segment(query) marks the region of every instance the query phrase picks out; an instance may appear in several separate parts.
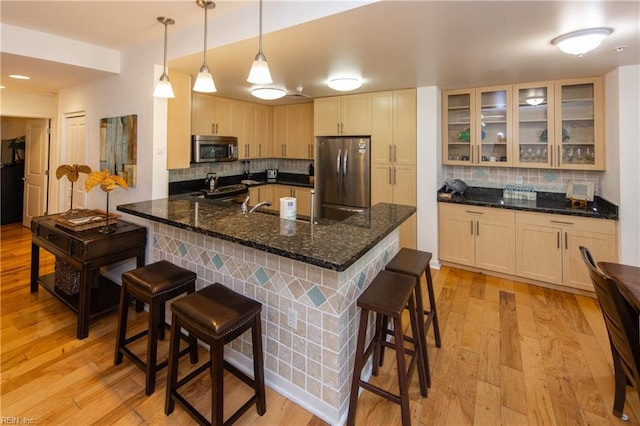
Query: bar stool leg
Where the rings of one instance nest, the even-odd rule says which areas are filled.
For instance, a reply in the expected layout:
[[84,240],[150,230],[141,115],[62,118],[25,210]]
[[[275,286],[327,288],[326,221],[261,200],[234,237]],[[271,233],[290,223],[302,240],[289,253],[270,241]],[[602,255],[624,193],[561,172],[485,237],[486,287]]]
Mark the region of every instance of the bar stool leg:
[[124,344],[126,337],[126,332],[128,317],[128,307],[130,299],[126,283],[123,282],[121,288],[120,301],[117,330],[117,336],[114,360],[114,365],[120,365],[123,359],[123,355],[119,349],[124,346]]
[[419,382],[422,396],[427,398],[428,394],[428,387],[430,387],[430,378],[428,358],[426,355],[426,336],[420,329],[420,324],[424,325],[421,313],[414,301],[413,295],[409,300],[409,313],[411,326],[413,337],[414,349],[417,358]]
[[433,287],[432,277],[431,275],[430,266],[427,264],[425,271],[428,292],[429,296],[430,308],[430,314],[433,318],[432,323],[433,323],[434,335],[436,343],[436,347],[441,348],[441,338],[437,313],[435,301],[435,297]]
[[262,416],[266,411],[266,399],[264,381],[264,365],[262,347],[261,316],[257,314],[252,331],[253,360],[254,368],[254,384],[257,397],[256,405],[258,414]]
[[368,320],[369,310],[363,308],[361,312],[355,357],[349,406],[347,422],[347,426],[353,426],[355,423],[355,419],[357,407],[361,371],[364,365],[364,350],[366,331]]
[[223,404],[224,384],[223,382],[224,344],[216,340],[217,341],[212,342],[210,350],[211,363],[210,368],[211,382],[212,418],[212,424],[222,426],[224,422],[223,415]]
[[[154,392],[155,386],[157,355],[158,326],[160,319],[160,313],[164,309],[158,309],[157,303],[154,301],[149,304],[147,347],[146,379],[146,395],[150,395]],[[160,303],[161,307],[163,307],[165,303]]]
[[397,367],[399,386],[399,396],[401,411],[402,425],[410,425],[411,421],[410,417],[409,400],[407,392],[408,387],[407,382],[407,373],[404,356],[404,338],[402,330],[402,324],[400,318],[393,318],[394,330],[394,334],[396,350]]
[[[427,387],[431,387],[431,380],[430,371],[428,367],[429,364],[427,348],[427,341],[426,337],[424,313],[423,298],[421,287],[421,282],[420,277],[416,277],[416,284],[414,292],[415,296],[415,308],[412,312],[416,314],[418,320],[417,324],[418,336],[413,336],[414,340],[419,336],[420,344],[415,341],[416,351],[419,347],[421,353],[424,366],[427,366],[425,375],[420,377],[425,377]],[[413,316],[410,307],[410,314],[413,319]],[[426,392],[421,394],[426,397]]]
[[158,321],[157,325],[158,329],[158,333],[157,335],[159,340],[164,340],[165,336],[165,325],[166,319],[165,315],[166,315],[165,303],[164,302],[160,304],[159,310],[160,312],[158,316]]
[[165,414],[170,415],[174,410],[175,406],[175,402],[173,398],[173,393],[175,390],[177,382],[179,355],[179,344],[181,328],[176,315],[172,313],[172,318],[170,342],[168,368],[165,403]]

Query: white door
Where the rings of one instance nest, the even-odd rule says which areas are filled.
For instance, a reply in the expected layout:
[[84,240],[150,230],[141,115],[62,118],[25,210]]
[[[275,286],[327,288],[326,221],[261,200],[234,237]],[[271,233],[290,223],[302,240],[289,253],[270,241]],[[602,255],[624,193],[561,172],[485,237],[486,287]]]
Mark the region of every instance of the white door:
[[[63,143],[63,157],[61,163],[71,165],[75,164],[82,165],[87,163],[86,158],[86,138],[85,115],[66,117],[66,139]],[[86,193],[84,189],[86,175],[81,173],[78,181],[73,184],[73,194],[71,194],[72,186],[68,179],[64,178],[60,181],[60,193],[65,195],[60,207],[60,211],[65,211],[71,208],[71,197],[73,197],[73,209],[82,209],[86,208]]]
[[46,209],[47,193],[48,151],[49,131],[47,119],[31,119],[26,121],[25,173],[24,197],[23,210],[23,225],[30,228],[31,218],[45,214]]

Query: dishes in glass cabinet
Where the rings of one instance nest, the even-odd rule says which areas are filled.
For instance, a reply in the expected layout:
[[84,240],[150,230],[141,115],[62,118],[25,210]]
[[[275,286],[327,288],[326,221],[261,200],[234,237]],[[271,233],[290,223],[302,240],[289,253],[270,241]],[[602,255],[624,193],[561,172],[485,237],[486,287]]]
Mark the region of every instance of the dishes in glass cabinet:
[[[470,142],[470,137],[471,133],[469,128],[466,129],[458,133],[457,136],[458,139],[464,142]],[[481,136],[483,140],[487,134],[483,131],[481,131]]]
[[[570,138],[568,130],[564,128],[562,128],[562,140],[563,142],[567,142]],[[546,129],[542,131],[542,132],[539,139],[541,142],[547,142],[548,140],[547,129]]]

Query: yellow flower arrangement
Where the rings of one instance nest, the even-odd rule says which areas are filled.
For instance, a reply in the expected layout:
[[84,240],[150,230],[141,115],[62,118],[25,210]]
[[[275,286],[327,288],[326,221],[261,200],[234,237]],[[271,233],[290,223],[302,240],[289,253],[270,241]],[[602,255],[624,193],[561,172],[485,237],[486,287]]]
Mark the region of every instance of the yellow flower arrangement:
[[73,212],[73,194],[74,192],[73,187],[75,182],[78,181],[80,173],[88,174],[92,173],[92,169],[87,165],[83,165],[75,164],[71,165],[65,164],[61,164],[56,170],[56,178],[59,180],[66,176],[71,184],[71,193],[70,208],[70,212]]
[[125,179],[117,175],[111,174],[108,169],[104,169],[103,171],[99,172],[96,171],[89,174],[85,182],[85,187],[86,191],[89,191],[96,186],[100,185],[101,190],[107,193],[106,216],[105,214],[106,221],[106,225],[97,232],[101,234],[109,234],[115,232],[116,228],[109,225],[109,192],[116,188],[118,186],[128,189],[128,185]]

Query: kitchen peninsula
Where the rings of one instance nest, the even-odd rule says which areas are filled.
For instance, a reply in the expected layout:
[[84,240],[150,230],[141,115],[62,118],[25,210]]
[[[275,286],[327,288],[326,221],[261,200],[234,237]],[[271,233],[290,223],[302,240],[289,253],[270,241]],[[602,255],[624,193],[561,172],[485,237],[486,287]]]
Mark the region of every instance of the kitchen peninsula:
[[[357,329],[357,314],[355,300],[377,274],[399,249],[399,226],[416,212],[416,207],[381,203],[341,221],[320,220],[315,224],[281,219],[276,215],[258,212],[243,215],[238,202],[207,200],[185,195],[117,206],[119,211],[147,219],[153,236],[148,262],[164,259],[198,272],[197,288],[219,282],[264,304],[263,322],[265,357],[265,378],[268,385],[331,424],[341,423],[346,418]],[[251,354],[250,337],[244,336],[232,343],[226,353],[227,359],[246,371],[251,371],[250,359],[245,354]]]

